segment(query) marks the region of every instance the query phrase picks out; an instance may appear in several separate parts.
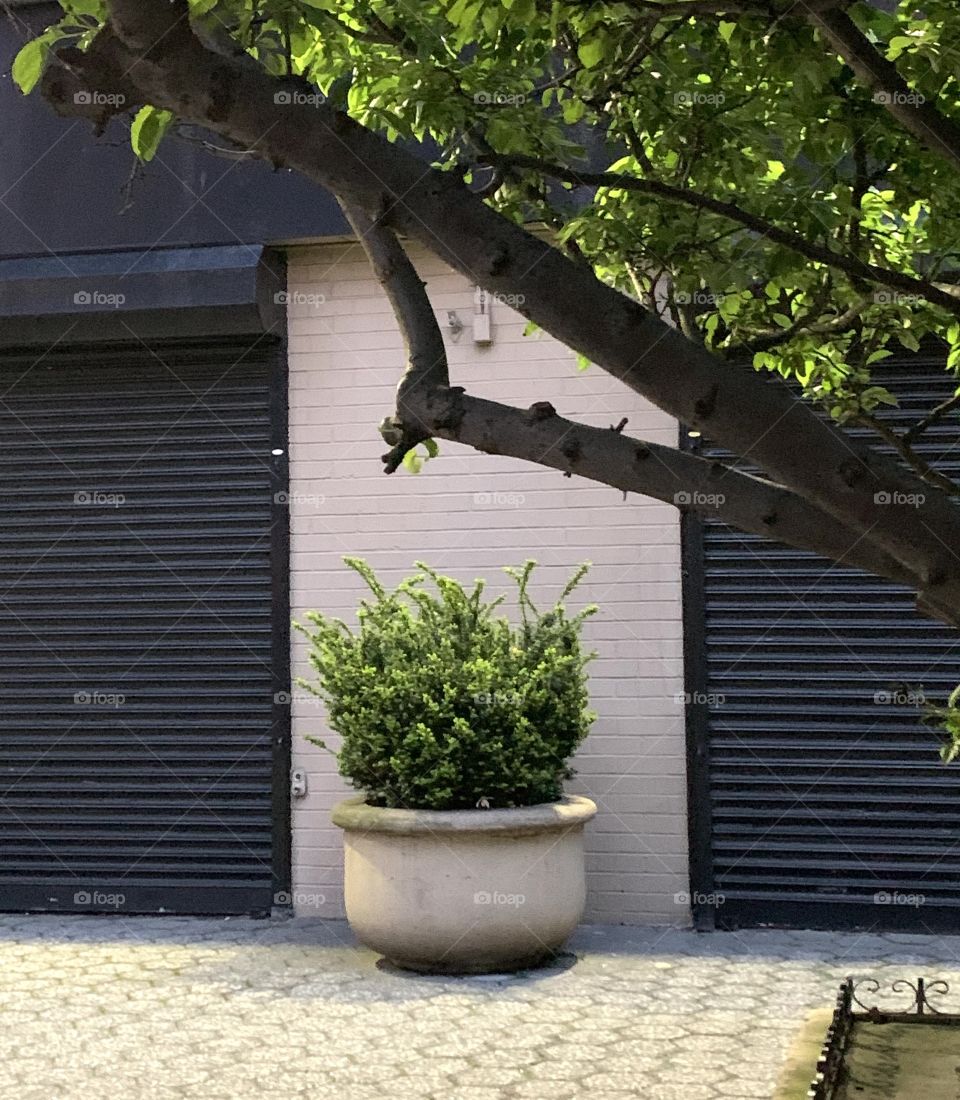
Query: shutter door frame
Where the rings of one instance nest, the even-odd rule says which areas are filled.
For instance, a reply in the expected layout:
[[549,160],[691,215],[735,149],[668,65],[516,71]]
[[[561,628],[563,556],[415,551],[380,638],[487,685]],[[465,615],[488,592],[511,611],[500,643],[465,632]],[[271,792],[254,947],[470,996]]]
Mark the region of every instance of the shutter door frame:
[[[714,763],[711,758],[713,736],[710,709],[706,702],[711,686],[707,596],[708,574],[706,523],[691,512],[681,516],[683,622],[684,626],[684,676],[686,696],[686,748],[691,909],[695,928],[702,931],[766,925],[831,929],[859,929],[925,931],[956,930],[960,922],[960,890],[949,899],[929,897],[923,905],[870,905],[861,898],[848,901],[826,895],[823,901],[775,898],[730,899],[718,904],[714,846]],[[914,359],[898,359],[889,363],[889,370],[915,370],[919,384],[942,359],[920,354]],[[680,449],[696,451],[700,442],[680,426]],[[922,836],[924,825],[919,821],[902,840],[907,846],[917,833]],[[929,749],[931,766],[938,766],[935,741],[931,735]],[[877,689],[887,688],[878,672]],[[922,794],[917,795],[916,806],[922,806]],[[960,813],[960,790],[956,801]],[[797,721],[802,733],[802,715]],[[860,766],[867,772],[869,761]]]
[[[123,885],[124,914],[231,915],[269,916],[273,910],[291,910],[292,847],[290,782],[292,717],[289,697],[291,670],[290,643],[290,538],[288,496],[289,489],[288,424],[288,362],[285,332],[274,336],[264,332],[204,338],[151,337],[146,345],[158,353],[182,351],[207,353],[250,346],[266,371],[269,448],[268,460],[270,501],[269,588],[263,599],[269,599],[271,711],[270,781],[270,890],[256,886],[191,883],[176,888],[181,894],[171,905],[171,884]],[[63,896],[52,905],[50,885],[24,883],[4,885],[0,891],[0,912],[116,913],[119,909],[112,902],[77,903],[74,897]],[[142,359],[149,355],[142,342],[109,340],[101,344],[61,345],[51,354],[73,365],[101,365],[112,356],[135,355]],[[36,348],[0,348],[3,360],[25,356],[36,360]],[[178,331],[178,318],[171,312],[164,327],[172,334]]]

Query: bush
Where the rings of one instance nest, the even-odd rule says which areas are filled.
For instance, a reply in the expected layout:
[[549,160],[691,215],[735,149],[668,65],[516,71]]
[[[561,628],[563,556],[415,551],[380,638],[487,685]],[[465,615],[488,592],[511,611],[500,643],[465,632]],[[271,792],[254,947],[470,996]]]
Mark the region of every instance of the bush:
[[370,805],[441,810],[527,806],[559,799],[563,781],[573,774],[568,761],[586,735],[595,716],[588,711],[586,664],[594,655],[582,653],[580,635],[583,621],[597,609],[591,606],[569,617],[562,602],[576,587],[589,566],[579,567],[554,607],[541,614],[532,603],[528,590],[535,562],[507,571],[517,583],[520,625],[493,614],[504,598],[484,600],[484,582],[477,581],[472,591],[418,562],[419,572],[388,593],[365,562],[349,557],[344,561],[364,579],[374,597],[361,601],[358,632],[316,611],[307,615],[311,628],[296,625],[310,640],[310,659],[319,684],[299,683],[326,701],[329,727],[343,738],[338,757],[340,773],[355,787],[363,790]]

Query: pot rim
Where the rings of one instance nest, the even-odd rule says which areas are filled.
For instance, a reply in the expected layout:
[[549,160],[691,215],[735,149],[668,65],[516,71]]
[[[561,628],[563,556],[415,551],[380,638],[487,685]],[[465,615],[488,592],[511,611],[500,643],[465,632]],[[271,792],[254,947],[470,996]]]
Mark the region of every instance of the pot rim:
[[588,798],[577,795],[565,795],[560,801],[519,808],[452,810],[446,811],[373,807],[366,804],[363,794],[341,801],[332,810],[333,823],[348,832],[371,832],[401,835],[432,834],[509,834],[518,835],[580,828],[597,814],[596,804]]

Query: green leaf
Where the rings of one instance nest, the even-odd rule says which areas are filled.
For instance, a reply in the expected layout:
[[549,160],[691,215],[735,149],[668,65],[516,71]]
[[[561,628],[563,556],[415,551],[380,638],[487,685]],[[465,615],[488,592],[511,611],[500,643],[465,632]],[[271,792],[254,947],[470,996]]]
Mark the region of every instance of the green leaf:
[[601,33],[596,33],[591,36],[583,39],[579,43],[577,49],[579,59],[586,69],[595,69],[606,56],[607,40],[605,35]]
[[42,74],[51,45],[50,41],[44,37],[39,37],[29,41],[23,46],[14,59],[11,72],[11,76],[24,95],[29,94],[36,85]]
[[153,158],[162,139],[172,122],[174,117],[171,112],[146,105],[138,112],[131,126],[131,143],[134,151],[141,161],[148,162]]

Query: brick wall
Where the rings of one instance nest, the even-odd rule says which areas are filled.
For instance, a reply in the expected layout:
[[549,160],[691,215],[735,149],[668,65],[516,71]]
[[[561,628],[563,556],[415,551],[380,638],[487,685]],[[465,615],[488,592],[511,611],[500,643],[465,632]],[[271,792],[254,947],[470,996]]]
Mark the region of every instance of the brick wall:
[[[291,249],[289,272],[292,600],[295,616],[315,607],[351,619],[362,588],[358,579],[340,563],[344,553],[364,556],[393,584],[420,558],[467,581],[484,574],[496,591],[502,566],[537,558],[541,585],[555,592],[575,564],[587,558],[595,564],[581,595],[602,608],[589,625],[587,642],[601,654],[591,667],[593,704],[600,716],[577,762],[578,776],[571,788],[594,798],[601,809],[587,836],[590,921],[659,924],[687,922],[689,910],[674,897],[687,890],[683,706],[679,522],[674,508],[644,499],[628,499],[611,489],[511,459],[486,456],[444,441],[440,457],[415,478],[402,471],[387,479],[378,460],[385,448],[376,426],[390,408],[402,361],[401,342],[391,313],[356,244],[329,244]],[[493,305],[493,343],[478,347],[472,338],[473,292],[466,280],[423,252],[413,253],[442,323],[453,309],[466,326],[458,341],[448,340],[452,378],[475,394],[522,405],[549,398],[561,414],[605,427],[629,416],[628,432],[667,444],[676,442],[676,423],[596,368],[578,373],[571,353],[544,334],[523,337],[524,320],[500,302]],[[330,806],[346,792],[328,756],[304,742],[307,733],[325,734],[322,709],[311,696],[294,692],[294,761],[308,771],[309,795],[293,807],[294,883],[298,912],[341,916],[341,837],[329,821]],[[303,638],[293,635],[294,673],[306,674]]]

